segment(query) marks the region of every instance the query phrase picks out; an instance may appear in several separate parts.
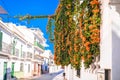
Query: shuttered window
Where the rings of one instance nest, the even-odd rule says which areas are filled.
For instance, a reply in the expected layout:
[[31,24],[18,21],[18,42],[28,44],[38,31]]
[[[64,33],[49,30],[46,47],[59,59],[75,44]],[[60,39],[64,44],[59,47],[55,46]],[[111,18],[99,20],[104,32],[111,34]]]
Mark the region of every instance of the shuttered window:
[[4,33],[0,32],[0,52],[2,49],[2,38],[3,34]]

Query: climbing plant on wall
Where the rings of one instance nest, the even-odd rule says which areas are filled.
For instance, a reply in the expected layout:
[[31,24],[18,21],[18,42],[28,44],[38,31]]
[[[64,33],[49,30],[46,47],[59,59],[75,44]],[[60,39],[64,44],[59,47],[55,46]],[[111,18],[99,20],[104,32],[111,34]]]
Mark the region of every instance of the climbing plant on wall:
[[81,15],[82,13],[82,20],[81,18],[82,24],[79,25],[81,26],[80,29],[81,30],[80,33],[82,41],[81,52],[81,53],[84,58],[84,64],[87,69],[91,63],[92,63],[93,59],[94,58],[98,55],[100,54],[99,47],[100,49],[99,45],[100,41],[100,19],[101,21],[100,17],[101,19],[100,14],[100,8],[98,0],[89,0],[91,1],[87,0],[84,0],[82,8],[83,9]]
[[55,22],[55,29],[54,33],[55,37],[54,36],[55,40],[55,62],[60,64],[62,65],[66,65],[70,64],[77,69],[80,68],[81,60],[82,59],[84,59],[84,64],[87,69],[92,62],[94,58],[95,57],[100,54],[99,48],[100,38],[100,5],[99,7],[100,2],[97,0],[85,0],[81,1],[77,0],[67,0],[65,1],[61,0],[61,1],[56,11]]
[[[100,54],[100,45],[99,47],[100,41],[100,24],[101,20],[100,9],[100,2],[97,0],[60,0],[60,2],[58,6],[54,15],[48,16],[32,16],[28,15],[23,17],[20,17],[20,19],[27,19],[44,18],[48,18],[48,21],[47,30],[50,35],[50,39],[54,44],[54,60],[57,65],[61,65],[63,66],[71,64],[75,69],[79,69],[81,65],[81,60],[84,60],[84,65],[87,69],[92,62],[95,57]],[[53,29],[52,27],[54,22],[54,34],[53,31],[52,31]]]

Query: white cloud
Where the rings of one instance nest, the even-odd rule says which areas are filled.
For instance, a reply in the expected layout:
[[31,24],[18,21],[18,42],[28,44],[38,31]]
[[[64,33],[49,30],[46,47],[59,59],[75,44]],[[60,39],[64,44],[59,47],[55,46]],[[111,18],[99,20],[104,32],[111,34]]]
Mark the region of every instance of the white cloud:
[[49,47],[49,45],[45,43],[41,45],[45,46],[43,47]]

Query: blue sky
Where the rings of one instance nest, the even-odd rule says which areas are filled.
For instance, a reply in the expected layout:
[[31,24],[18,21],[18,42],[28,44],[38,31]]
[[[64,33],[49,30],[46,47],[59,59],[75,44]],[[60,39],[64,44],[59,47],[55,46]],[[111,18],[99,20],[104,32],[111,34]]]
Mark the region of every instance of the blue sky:
[[44,34],[44,36],[47,40],[47,45],[48,43],[49,47],[45,49],[49,49],[53,52],[54,51],[53,48],[53,44],[49,42],[51,41],[48,40],[48,34],[46,33],[46,29],[47,19],[39,19],[31,20],[29,25],[28,23],[27,25],[27,21],[20,21],[17,19],[13,18],[13,16],[20,15],[24,15],[28,14],[33,15],[50,15],[54,14],[58,4],[59,4],[59,0],[0,0],[0,4],[8,13],[10,17],[9,18],[5,15],[1,15],[3,16],[4,19],[5,17],[5,21],[10,22],[14,22],[12,23],[18,24],[25,25],[30,28],[30,27],[34,28],[32,27],[39,27]]

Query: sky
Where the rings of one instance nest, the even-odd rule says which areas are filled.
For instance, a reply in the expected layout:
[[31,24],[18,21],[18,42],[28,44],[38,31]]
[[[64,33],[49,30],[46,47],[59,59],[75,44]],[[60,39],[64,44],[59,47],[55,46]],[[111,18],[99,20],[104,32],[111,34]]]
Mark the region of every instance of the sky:
[[44,36],[47,40],[47,44],[50,46],[45,48],[48,49],[49,49],[53,52],[51,53],[54,53],[53,44],[54,43],[50,43],[49,39],[48,41],[48,35],[46,31],[47,19],[43,18],[45,19],[38,19],[30,20],[30,22],[28,25],[27,21],[24,20],[22,21],[19,20],[13,17],[19,15],[24,15],[29,14],[34,16],[37,15],[50,15],[54,14],[57,7],[59,3],[59,0],[0,0],[0,6],[2,6],[8,13],[8,15],[0,15],[3,19],[3,21],[7,22],[11,22],[16,24],[19,25],[25,25],[29,28],[37,28],[39,27],[44,34]]

